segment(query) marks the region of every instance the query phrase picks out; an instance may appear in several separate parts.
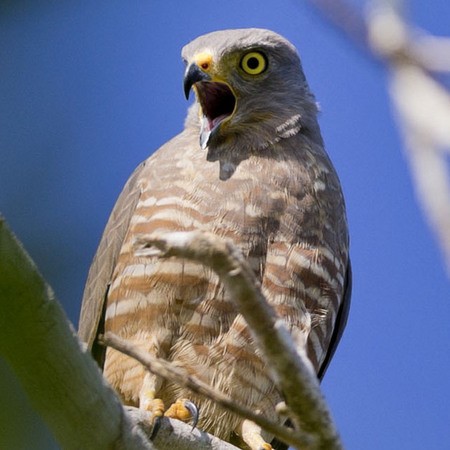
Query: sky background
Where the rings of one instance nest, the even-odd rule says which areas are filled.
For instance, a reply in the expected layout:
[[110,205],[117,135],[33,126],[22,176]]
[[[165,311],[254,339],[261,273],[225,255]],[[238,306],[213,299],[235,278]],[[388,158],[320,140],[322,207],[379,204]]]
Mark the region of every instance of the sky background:
[[[257,26],[272,29],[287,37],[299,50],[310,85],[322,108],[320,122],[327,148],[340,176],[347,204],[354,278],[352,305],[348,326],[322,386],[347,449],[447,449],[450,441],[450,292],[440,251],[417,203],[386,91],[386,73],[338,33],[307,3],[299,1],[173,1],[14,1],[0,3],[0,209],[59,297],[71,321],[76,325],[86,274],[112,206],[132,170],[162,144],[181,130],[188,105],[182,91],[183,67],[180,56],[182,46],[199,35],[219,29]],[[0,360],[0,449],[56,448],[43,424],[32,413],[5,362]],[[450,35],[450,1],[409,1],[408,15],[414,23],[437,35]],[[354,1],[358,8],[365,3]]]

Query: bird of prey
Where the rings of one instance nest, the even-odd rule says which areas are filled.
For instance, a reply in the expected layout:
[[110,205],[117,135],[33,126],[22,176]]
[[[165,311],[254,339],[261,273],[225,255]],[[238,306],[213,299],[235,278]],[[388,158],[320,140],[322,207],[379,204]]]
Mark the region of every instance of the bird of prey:
[[135,254],[134,243],[140,235],[199,230],[232,240],[247,260],[261,284],[263,293],[289,331],[299,351],[305,352],[318,377],[322,378],[342,334],[348,315],[351,284],[348,229],[343,196],[339,180],[326,152],[317,120],[318,107],[308,86],[296,48],[279,34],[265,29],[250,28],[219,31],[198,37],[183,48],[185,96],[195,90],[196,101],[189,109],[183,131],[155,152],[134,171],[120,195],[108,221],[88,275],[80,317],[79,334],[92,350],[107,379],[125,403],[161,414],[163,403],[167,406],[187,398],[199,407],[200,414],[199,427],[225,440],[239,439],[243,448],[270,449],[269,438],[254,425],[179,386],[150,374],[138,362],[110,348],[105,351],[96,343],[99,332],[111,331],[152,355],[171,362],[242,404],[278,422],[275,406],[284,400],[272,377],[270,364],[256,347],[250,330],[217,275],[201,264],[178,258],[161,259]]

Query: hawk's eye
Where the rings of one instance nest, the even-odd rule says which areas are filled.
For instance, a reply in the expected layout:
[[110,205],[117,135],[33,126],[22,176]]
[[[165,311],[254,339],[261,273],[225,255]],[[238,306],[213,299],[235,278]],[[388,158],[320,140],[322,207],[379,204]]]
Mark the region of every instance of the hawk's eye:
[[255,51],[247,53],[242,57],[240,64],[241,69],[248,74],[252,75],[256,75],[260,74],[266,70],[267,66],[267,61],[266,57],[263,53]]

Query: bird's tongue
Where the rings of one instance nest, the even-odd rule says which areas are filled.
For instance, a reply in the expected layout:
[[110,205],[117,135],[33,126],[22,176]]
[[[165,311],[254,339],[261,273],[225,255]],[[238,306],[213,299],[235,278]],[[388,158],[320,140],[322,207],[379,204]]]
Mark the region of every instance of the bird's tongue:
[[202,115],[201,121],[200,144],[202,149],[205,149],[207,147],[210,137],[212,133],[221,122],[229,116],[228,114],[223,114],[211,120],[206,116]]
[[211,127],[210,127],[208,119],[204,116],[202,116],[201,122],[200,141],[200,145],[203,150],[207,147],[211,134]]
[[219,124],[230,116],[234,111],[236,100],[230,88],[224,83],[216,82],[202,81],[195,84],[195,85],[202,112],[200,143],[202,148],[206,148],[212,133],[218,129]]
[[214,127],[224,120],[225,118],[229,117],[229,114],[223,114],[217,117],[216,117],[212,120],[207,117],[206,117],[208,124],[210,130],[212,131]]

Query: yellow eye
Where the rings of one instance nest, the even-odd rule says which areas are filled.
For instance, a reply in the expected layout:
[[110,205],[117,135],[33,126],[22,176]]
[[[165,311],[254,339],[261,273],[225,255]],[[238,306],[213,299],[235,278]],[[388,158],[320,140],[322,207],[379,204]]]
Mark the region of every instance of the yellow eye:
[[262,73],[267,67],[267,60],[264,54],[259,52],[253,51],[244,55],[241,61],[240,65],[243,71],[251,75],[257,75]]

